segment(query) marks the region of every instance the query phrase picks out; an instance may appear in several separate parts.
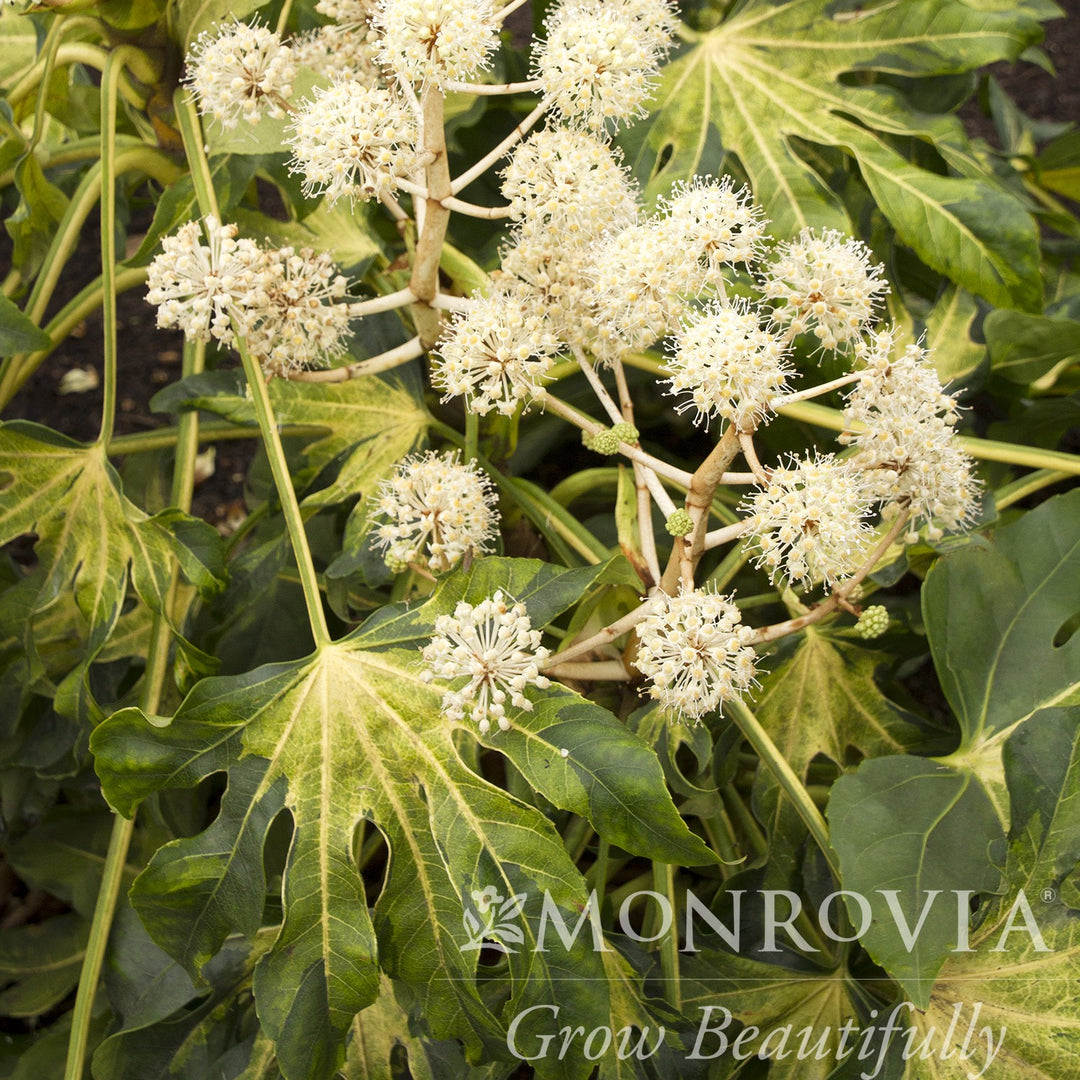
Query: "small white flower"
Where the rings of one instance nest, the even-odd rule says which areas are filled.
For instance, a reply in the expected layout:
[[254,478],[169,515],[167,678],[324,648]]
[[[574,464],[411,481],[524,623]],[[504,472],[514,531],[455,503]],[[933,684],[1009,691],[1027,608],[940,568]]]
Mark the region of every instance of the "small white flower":
[[760,256],[766,235],[763,211],[753,203],[751,193],[745,188],[735,189],[730,176],[715,181],[712,177],[696,177],[688,183],[680,182],[673,187],[671,197],[662,203],[666,213],[666,230],[672,241],[682,252],[696,254],[702,264],[702,285],[723,282],[723,267],[754,261]]
[[512,217],[557,238],[560,245],[590,241],[608,229],[625,227],[636,220],[638,208],[636,192],[627,172],[620,163],[621,154],[591,135],[563,128],[551,128],[537,133],[518,146],[504,172],[502,192],[508,200]]
[[324,192],[331,203],[344,196],[367,200],[389,194],[394,190],[397,178],[411,175],[416,169],[416,125],[412,114],[403,102],[388,89],[364,86],[348,79],[335,81],[329,88],[315,90],[313,100],[303,102],[292,125],[289,140],[294,155],[289,169],[304,176],[302,187],[306,195],[314,196]]
[[487,733],[494,721],[502,731],[511,727],[506,712],[506,702],[524,711],[532,711],[532,703],[523,695],[527,685],[546,690],[550,681],[539,673],[539,667],[548,657],[550,651],[540,645],[542,634],[533,628],[524,604],[514,603],[499,591],[476,605],[460,602],[452,615],[441,615],[436,622],[436,633],[421,653],[429,666],[422,676],[426,681],[468,679],[464,684],[445,693],[441,705],[443,714],[452,721],[460,721],[467,715],[478,724],[481,733]]
[[335,302],[345,296],[347,283],[328,254],[286,247],[265,252],[262,273],[259,278],[262,300],[249,314],[253,324],[245,336],[248,346],[267,372],[282,374],[307,368],[323,366],[345,350],[345,341],[349,333],[349,318],[346,305]]
[[413,83],[432,81],[440,84],[446,80],[468,80],[479,70],[489,66],[491,53],[498,47],[498,28],[492,0],[381,0],[373,20],[381,38],[380,61],[399,75]]
[[255,23],[250,25],[238,22],[201,33],[191,47],[187,79],[195,94],[200,114],[211,117],[227,129],[235,128],[241,120],[249,124],[257,123],[263,114],[276,118],[284,117],[296,72],[296,64],[291,49],[270,29]]
[[644,114],[643,103],[652,90],[660,61],[670,45],[671,9],[667,4],[640,0],[564,0],[546,20],[547,37],[537,48],[533,67],[556,111],[564,119],[598,131]]
[[544,328],[542,318],[536,313],[528,313],[512,293],[500,291],[489,297],[477,299],[467,311],[457,313],[439,344],[431,381],[444,392],[443,402],[457,396],[464,396],[469,411],[483,415],[494,409],[504,415],[511,415],[522,401],[527,402],[535,395],[556,345]]
[[[873,337],[870,346],[859,351],[868,366],[847,399],[844,420],[850,426],[864,426],[857,434],[845,433],[839,440],[857,447],[852,463],[865,471],[872,493],[882,504],[911,508],[915,522],[939,520],[947,529],[962,528],[973,516],[977,503],[978,484],[972,475],[972,462],[954,437],[958,414],[955,399],[945,393],[935,368],[924,349],[910,344],[898,358],[893,355],[897,331],[884,329]],[[940,539],[942,529],[930,524],[930,539]]]
[[212,336],[229,345],[233,340],[231,315],[243,325],[247,309],[262,304],[264,296],[260,288],[260,274],[263,264],[263,254],[255,243],[246,239],[237,239],[236,225],[221,225],[214,217],[206,217],[205,228],[208,243],[202,243],[202,224],[188,221],[175,235],[162,239],[162,251],[149,266],[147,301],[158,308],[157,325],[162,328],[179,328],[190,338],[207,341]]
[[461,561],[466,553],[484,554],[489,551],[497,529],[498,517],[493,507],[493,484],[473,463],[462,464],[458,453],[443,454],[429,453],[405,457],[379,486],[374,508],[381,520],[374,530],[374,540],[391,569],[399,570],[411,563],[426,565],[433,573],[443,573]]
[[828,454],[802,460],[792,457],[789,467],[772,470],[768,487],[751,495],[742,508],[752,516],[752,532],[760,551],[755,565],[764,566],[773,581],[781,578],[807,586],[820,579],[831,585],[855,572],[864,560],[873,531],[866,520],[873,504],[862,473]]
[[761,326],[759,312],[743,297],[724,302],[712,302],[688,318],[676,332],[666,370],[671,371],[670,393],[689,395],[676,409],[680,412],[693,407],[697,413],[695,423],[718,415],[741,429],[750,430],[766,415],[772,398],[784,389],[786,378],[794,372],[786,362],[787,347],[782,338]]
[[683,589],[675,596],[661,595],[650,601],[651,609],[637,626],[639,645],[635,665],[651,682],[650,695],[665,708],[696,720],[717,709],[724,701],[745,694],[755,682],[755,652],[748,644],[753,630],[741,624],[741,615],[732,600],[707,589]]
[[882,265],[871,263],[871,252],[861,241],[846,237],[834,230],[826,230],[820,236],[805,228],[797,238],[781,246],[777,258],[769,268],[763,285],[765,297],[779,302],[773,315],[777,322],[790,326],[793,333],[813,332],[820,340],[822,347],[832,349],[856,340],[872,321],[883,297],[889,292],[889,286],[882,276]]

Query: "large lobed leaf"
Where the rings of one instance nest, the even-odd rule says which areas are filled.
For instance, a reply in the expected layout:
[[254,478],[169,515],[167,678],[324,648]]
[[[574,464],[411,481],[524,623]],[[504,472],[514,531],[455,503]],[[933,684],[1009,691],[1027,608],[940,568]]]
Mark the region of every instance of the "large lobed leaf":
[[923,589],[923,615],[937,672],[945,695],[959,722],[962,745],[952,754],[937,761],[895,755],[866,762],[834,785],[828,809],[832,841],[839,856],[845,887],[867,894],[876,919],[863,942],[872,956],[898,979],[919,1007],[927,1005],[933,981],[959,936],[955,906],[933,901],[917,944],[909,949],[878,889],[898,889],[898,904],[912,927],[935,890],[995,891],[999,877],[994,854],[1004,831],[1023,821],[1023,807],[1009,806],[1017,784],[1007,778],[1004,750],[1027,738],[1027,726],[1041,710],[1076,702],[1080,683],[1080,638],[1073,632],[1080,607],[1080,542],[1077,535],[1080,491],[1053,498],[995,533],[989,542],[978,538],[941,558],[931,569]]
[[[371,375],[338,383],[303,384],[275,378],[268,386],[277,423],[285,425],[303,425],[323,430],[303,449],[308,467],[293,478],[301,486],[337,458],[341,460],[340,469],[333,483],[308,496],[307,504],[323,506],[355,495],[369,495],[380,479],[422,440],[430,417],[420,401],[400,382],[389,382]],[[199,408],[239,423],[254,422],[254,407],[246,394],[242,373],[238,370],[189,377],[155,396],[153,404],[157,410]]]
[[119,618],[129,578],[140,598],[155,612],[163,611],[174,565],[203,591],[217,591],[224,583],[224,556],[220,538],[211,526],[171,508],[149,517],[124,496],[120,481],[101,446],[84,446],[44,427],[18,420],[0,426],[0,544],[29,533],[36,533],[41,585],[31,606],[33,612],[43,611],[68,590],[73,590],[76,604],[88,624],[86,663],[99,653]]
[[995,304],[1037,311],[1041,303],[1037,232],[1023,204],[989,177],[943,176],[910,163],[889,141],[896,135],[930,141],[969,172],[962,131],[954,117],[931,117],[915,111],[895,88],[864,79],[874,73],[911,77],[954,74],[1017,55],[1041,35],[1036,18],[1022,5],[1011,11],[954,0],[906,0],[854,9],[831,0],[748,0],[717,28],[705,34],[665,69],[650,119],[635,127],[626,141],[636,144],[636,170],[656,196],[674,180],[721,167],[716,144],[736,155],[779,236],[788,236],[805,226],[852,228],[844,207],[800,149],[810,144],[841,148],[853,157],[875,200],[900,237],[928,265]]
[[[276,1043],[279,1066],[287,1079],[332,1076],[341,1063],[354,1015],[377,999],[380,965],[392,977],[413,1018],[437,1038],[462,1038],[470,1055],[506,1056],[505,1023],[534,1004],[558,1004],[581,1023],[603,1024],[609,1014],[601,961],[582,934],[572,948],[535,951],[543,892],[548,894],[572,927],[587,903],[586,889],[548,820],[471,771],[439,706],[441,690],[422,680],[418,646],[439,614],[452,608],[460,596],[511,582],[522,597],[541,596],[550,620],[605,570],[560,572],[526,560],[487,560],[449,579],[436,598],[418,609],[393,608],[390,615],[305,659],[197,684],[169,725],[156,729],[135,709],[122,710],[100,726],[91,740],[104,790],[113,806],[129,815],[140,800],[166,786],[191,786],[214,772],[229,772],[219,817],[204,833],[163,847],[136,882],[131,898],[155,940],[196,975],[234,930],[254,934],[263,917],[262,849],[268,827],[283,807],[291,813],[294,835],[282,883],[283,922],[278,937],[255,969],[254,993],[262,1025]],[[714,861],[707,848],[688,831],[668,797],[655,755],[603,710],[566,691],[554,689],[515,719],[515,731],[490,738],[553,803],[585,814],[616,843],[634,852],[692,862]],[[502,899],[524,895],[519,948],[509,956],[508,986],[498,1005],[482,992],[468,916],[474,914],[472,894],[493,885]],[[385,882],[371,914],[354,856],[356,830],[366,820],[382,832],[390,852]],[[549,1062],[545,1075],[579,1075],[586,1063]],[[411,638],[390,629],[409,620]],[[542,1025],[551,1013],[540,1009],[531,1016]],[[525,1024],[520,1038],[537,1038]]]

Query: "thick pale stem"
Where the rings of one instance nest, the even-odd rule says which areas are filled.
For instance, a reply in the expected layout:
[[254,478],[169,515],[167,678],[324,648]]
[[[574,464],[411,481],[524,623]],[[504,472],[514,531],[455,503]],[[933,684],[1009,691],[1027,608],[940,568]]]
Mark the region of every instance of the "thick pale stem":
[[347,310],[350,317],[361,317],[371,314],[398,309],[414,302],[417,298],[410,288],[404,288],[388,294],[348,303]]
[[423,151],[432,156],[424,171],[425,187],[427,192],[409,287],[417,299],[412,309],[418,335],[426,350],[433,347],[441,335],[442,322],[438,312],[431,305],[439,292],[439,265],[450,212],[441,202],[452,195],[444,128],[444,96],[436,86],[428,86],[423,92],[421,104],[423,116]]
[[862,377],[862,372],[854,372],[826,383],[811,387],[789,394],[779,395],[770,401],[770,406],[774,411],[788,405],[823,395],[857,381]]
[[739,450],[739,439],[734,427],[729,426],[710,454],[691,477],[686,500],[686,509],[694,523],[694,529],[690,536],[676,539],[672,554],[661,582],[661,589],[670,594],[676,592],[680,580],[692,588],[693,572],[703,551],[708,515],[714,493],[724,474]]
[[450,92],[471,94],[478,96],[495,96],[539,92],[544,86],[540,79],[520,82],[501,84],[483,84],[452,81],[445,83],[445,89]]
[[753,441],[752,433],[746,432],[738,432],[739,443],[745,459],[750,466],[754,476],[762,485],[766,485],[770,482],[769,471],[765,469],[759,461]]

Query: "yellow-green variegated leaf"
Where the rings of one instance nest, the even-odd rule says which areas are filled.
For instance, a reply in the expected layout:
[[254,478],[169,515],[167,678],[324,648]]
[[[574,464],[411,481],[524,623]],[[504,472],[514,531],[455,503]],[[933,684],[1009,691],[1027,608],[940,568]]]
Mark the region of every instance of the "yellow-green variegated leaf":
[[931,142],[970,172],[963,133],[956,118],[916,113],[897,89],[873,80],[875,72],[914,78],[963,72],[1000,59],[1014,58],[1041,35],[1037,21],[1022,4],[1011,10],[953,0],[906,0],[855,7],[826,0],[748,0],[717,28],[698,37],[664,71],[650,118],[631,131],[632,161],[653,196],[665,192],[673,180],[720,168],[723,152],[735,154],[779,237],[788,236],[807,226],[852,229],[845,207],[811,162],[807,146],[839,147],[852,157],[875,200],[900,237],[927,264],[974,293],[1000,305],[1038,310],[1041,300],[1036,227],[1023,205],[989,176],[945,176],[914,165],[893,146],[894,135]]
[[[265,896],[262,851],[268,828],[285,808],[295,829],[281,886],[283,921],[275,943],[256,968],[253,986],[261,1023],[276,1043],[279,1066],[287,1080],[330,1077],[340,1067],[353,1017],[379,995],[379,968],[394,979],[399,1003],[436,1039],[461,1038],[470,1054],[507,1059],[506,1027],[517,1014],[539,1005],[519,1028],[521,1040],[538,1039],[557,1004],[582,1025],[606,1024],[609,1009],[601,959],[587,930],[567,949],[549,932],[545,950],[538,950],[546,896],[570,928],[588,904],[585,886],[548,819],[472,771],[461,747],[469,725],[449,723],[440,713],[441,689],[424,680],[420,649],[438,617],[462,599],[502,587],[527,604],[535,625],[546,625],[610,568],[563,571],[528,560],[485,560],[447,580],[439,595],[421,607],[394,604],[350,636],[304,659],[198,683],[167,727],[154,726],[135,708],[119,712],[97,728],[91,744],[107,798],[123,813],[163,786],[192,786],[213,772],[229,773],[218,819],[203,833],[162,847],[132,889],[132,901],[154,939],[195,974],[236,930],[251,935],[261,926]],[[561,688],[534,692],[534,709],[514,716],[511,732],[489,738],[553,804],[587,816],[600,833],[630,851],[686,863],[713,862],[715,856],[685,827],[666,790],[656,755],[604,710]],[[486,934],[476,896],[493,888],[503,917],[494,930],[512,948],[501,990],[479,975],[477,941]],[[385,879],[372,911],[356,861],[356,834],[362,823],[383,833],[389,853]],[[584,1076],[592,1065],[567,1060],[543,1066],[541,1076]]]
[[1006,746],[1005,765],[1013,811],[1004,892],[970,939],[970,951],[952,955],[941,970],[926,1014],[913,1013],[911,1021],[936,1052],[908,1063],[907,1080],[963,1080],[982,1069],[985,1080],[1053,1080],[1080,1075],[1080,921],[1073,882],[1080,853],[1080,710],[1047,709],[1016,731]]
[[220,538],[212,527],[173,508],[149,517],[124,496],[118,475],[108,462],[103,446],[85,446],[38,425],[16,421],[0,426],[0,544],[29,533],[36,533],[40,586],[28,610],[28,616],[47,608],[66,592],[73,591],[76,605],[87,622],[86,663],[95,658],[117,624],[129,579],[140,597],[153,611],[162,611],[175,565],[197,586],[210,592],[223,585],[224,563]]
[[[394,464],[416,447],[424,437],[430,417],[423,405],[402,383],[368,376],[336,383],[300,383],[276,378],[268,385],[276,420],[280,425],[301,425],[311,429],[310,440],[303,450],[308,466],[292,478],[299,488],[337,458],[341,467],[333,483],[307,496],[306,505],[323,506],[357,495],[369,495]],[[242,372],[231,371],[191,377],[156,395],[153,407],[166,412],[190,407],[208,411],[236,422],[254,422],[254,406],[246,396]]]

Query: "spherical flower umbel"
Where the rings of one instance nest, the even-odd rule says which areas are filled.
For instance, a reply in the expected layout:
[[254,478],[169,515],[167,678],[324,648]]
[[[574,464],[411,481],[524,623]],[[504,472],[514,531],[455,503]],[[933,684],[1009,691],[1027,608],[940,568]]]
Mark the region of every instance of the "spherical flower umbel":
[[162,239],[162,253],[155,258],[148,269],[148,302],[157,307],[157,325],[162,328],[180,328],[188,338],[205,341],[213,337],[229,345],[233,340],[231,318],[246,327],[246,313],[264,302],[260,276],[264,254],[252,240],[238,238],[236,225],[223,225],[210,215],[204,220],[207,243],[203,243],[203,224],[197,221],[187,222],[176,234]]
[[246,335],[247,345],[266,371],[281,374],[324,365],[344,351],[349,329],[349,317],[346,304],[338,303],[345,295],[347,283],[328,254],[286,247],[265,251],[259,281],[263,296],[257,308],[251,310],[253,325]]
[[764,566],[773,581],[782,579],[807,586],[820,579],[831,585],[856,572],[865,557],[873,532],[867,520],[873,502],[861,472],[828,454],[806,459],[792,458],[788,467],[772,470],[767,487],[751,495],[742,507],[751,517],[751,530],[759,550],[755,565]]
[[211,117],[227,129],[235,128],[241,120],[249,124],[257,123],[262,114],[278,119],[285,115],[296,72],[295,59],[290,48],[270,29],[257,23],[250,25],[237,22],[201,34],[191,47],[187,79],[195,94],[199,111],[202,115]]
[[458,453],[443,454],[429,453],[405,457],[380,485],[373,506],[380,519],[373,532],[375,546],[382,549],[385,560],[392,570],[400,570],[413,563],[428,567],[433,573],[443,573],[459,563],[468,552],[483,554],[489,551],[497,529],[498,517],[493,507],[494,494],[491,480],[472,463],[462,464]]
[[717,415],[742,430],[752,430],[768,411],[771,399],[784,390],[786,378],[794,372],[786,362],[787,347],[782,337],[761,326],[759,311],[744,297],[723,302],[712,302],[688,318],[676,332],[666,368],[669,373],[670,394],[689,396],[677,406],[678,413],[691,408],[696,409],[695,423]]
[[373,87],[382,81],[382,73],[376,61],[376,46],[367,27],[327,25],[304,32],[291,42],[297,64],[329,79],[348,79]]
[[753,630],[741,624],[741,615],[733,601],[707,589],[683,589],[675,596],[661,594],[650,601],[650,612],[637,624],[639,643],[635,666],[652,682],[648,693],[665,708],[696,720],[717,709],[724,701],[745,694],[755,682],[755,652],[749,644]]
[[626,227],[637,217],[637,195],[627,172],[620,163],[620,156],[605,143],[587,133],[556,127],[539,132],[517,147],[504,173],[502,192],[509,202],[510,216],[558,238],[560,244],[598,237],[605,229]]
[[438,354],[431,373],[434,385],[444,391],[444,400],[464,395],[469,410],[483,416],[493,409],[504,415],[511,415],[520,403],[529,401],[540,389],[540,379],[550,365],[550,356],[555,350],[555,342],[545,330],[541,315],[527,313],[512,293],[497,292],[489,297],[478,298],[467,311],[456,314],[447,332],[438,345]]
[[666,213],[666,229],[673,243],[688,254],[696,254],[702,264],[703,284],[716,284],[723,281],[723,267],[754,262],[760,255],[766,234],[763,211],[754,204],[750,192],[745,188],[736,189],[731,178],[694,177],[689,183],[681,182],[673,187],[671,197],[662,203]]
[[445,692],[441,706],[443,714],[452,721],[459,722],[467,715],[476,722],[482,734],[488,733],[494,721],[502,731],[511,726],[506,707],[507,703],[526,712],[532,711],[532,704],[523,694],[527,686],[548,689],[550,681],[539,673],[539,667],[548,657],[550,651],[540,645],[541,632],[533,628],[524,604],[516,603],[499,591],[477,604],[459,603],[452,615],[439,615],[432,640],[421,652],[429,667],[421,676],[425,681],[468,679],[463,685]]
[[490,56],[498,44],[498,28],[492,0],[381,0],[372,21],[381,38],[380,61],[400,76],[414,83],[433,81],[440,84],[446,80],[467,80],[479,70],[488,66]]
[[[857,447],[852,463],[865,471],[872,495],[887,507],[909,508],[916,522],[937,520],[948,529],[962,528],[975,512],[978,485],[972,474],[972,462],[954,437],[958,415],[954,398],[945,393],[936,371],[924,348],[909,344],[900,356],[893,356],[896,330],[884,330],[875,335],[869,347],[860,352],[868,366],[846,401],[845,420],[850,429],[839,440]],[[930,524],[931,539],[941,538],[941,527]]]
[[643,114],[643,102],[650,94],[661,57],[670,45],[669,20],[647,16],[671,10],[666,4],[601,0],[565,0],[546,20],[547,37],[536,49],[535,73],[558,114],[566,121],[597,130],[616,125]]
[[873,320],[882,299],[890,290],[882,275],[882,265],[871,263],[871,252],[861,241],[845,236],[832,229],[819,234],[805,228],[798,237],[779,248],[778,256],[768,269],[763,285],[765,297],[777,302],[774,314],[776,321],[791,328],[792,333],[814,332],[823,348],[832,349],[856,340]]
[[315,196],[324,192],[331,203],[344,196],[368,200],[393,193],[397,179],[415,172],[417,157],[415,146],[417,133],[414,117],[403,101],[388,89],[365,86],[344,78],[324,89],[316,88],[313,100],[305,100],[295,118],[289,139],[293,154],[290,170],[303,176],[302,188],[307,196]]
[[674,249],[666,241],[661,222],[647,221],[608,235],[590,251],[590,257],[597,335],[592,347],[598,359],[605,360],[622,351],[643,349],[676,329],[687,305],[683,297],[693,283],[687,278],[685,253]]

